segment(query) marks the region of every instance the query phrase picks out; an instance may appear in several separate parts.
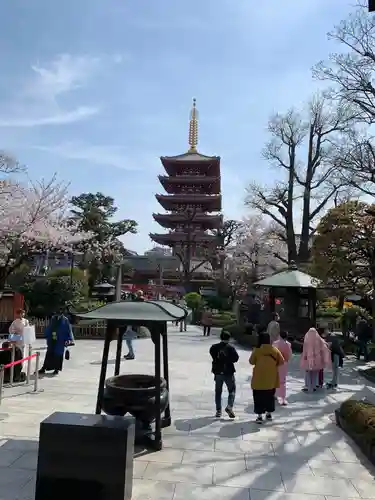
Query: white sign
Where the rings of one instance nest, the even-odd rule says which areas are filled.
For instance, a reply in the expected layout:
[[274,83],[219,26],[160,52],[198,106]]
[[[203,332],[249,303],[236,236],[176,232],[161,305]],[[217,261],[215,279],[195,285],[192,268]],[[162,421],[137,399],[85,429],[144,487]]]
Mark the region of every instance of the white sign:
[[26,345],[31,345],[36,341],[35,326],[31,325],[32,326],[28,326],[24,327],[23,332],[23,343]]

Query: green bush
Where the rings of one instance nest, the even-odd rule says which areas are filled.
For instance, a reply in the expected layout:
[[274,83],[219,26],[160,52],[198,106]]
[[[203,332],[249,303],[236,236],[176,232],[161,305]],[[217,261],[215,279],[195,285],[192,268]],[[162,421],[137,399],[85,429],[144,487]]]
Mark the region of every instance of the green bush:
[[191,293],[187,293],[184,297],[187,307],[193,310],[195,310],[199,309],[203,307],[204,303],[203,299],[199,293],[193,292],[189,292]]
[[234,313],[227,311],[225,312],[220,312],[216,314],[213,315],[213,326],[222,326],[231,325],[235,323],[236,323],[236,317]]
[[341,318],[343,313],[339,309],[331,307],[332,308],[318,308],[316,314],[317,318],[321,317],[328,318]]
[[106,304],[103,302],[98,300],[94,300],[88,299],[89,300],[82,301],[74,305],[74,312],[80,313],[84,312],[88,312],[98,308]]
[[354,433],[352,435],[360,446],[365,448],[364,452],[372,452],[375,446],[375,406],[367,401],[348,400],[343,402],[338,411],[339,416],[344,420],[346,429],[349,434]]
[[29,316],[40,318],[49,317],[54,313],[65,308],[69,303],[74,311],[76,306],[87,298],[87,282],[78,281],[74,280],[71,284],[69,277],[48,277],[30,281],[24,284],[21,290],[24,296],[28,311]]
[[[249,327],[242,326],[238,325],[231,325],[222,329],[229,332],[232,338],[237,341],[241,345],[253,348],[257,346],[258,340],[258,335],[255,333],[252,334],[248,333]],[[252,325],[251,328],[252,331]]]

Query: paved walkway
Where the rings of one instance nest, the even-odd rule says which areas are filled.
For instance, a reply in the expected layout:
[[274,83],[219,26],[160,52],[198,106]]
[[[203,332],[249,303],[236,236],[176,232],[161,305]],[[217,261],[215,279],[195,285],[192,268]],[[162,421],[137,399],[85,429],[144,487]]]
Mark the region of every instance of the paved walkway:
[[[170,340],[170,365],[173,426],[165,430],[163,451],[135,458],[133,500],[316,500],[368,498],[375,499],[375,485],[371,467],[333,422],[332,413],[340,402],[354,395],[361,397],[372,392],[356,374],[353,361],[347,361],[343,371],[341,389],[335,393],[322,392],[318,394],[308,395],[301,393],[302,380],[297,357],[292,362],[289,379],[289,407],[277,409],[274,422],[259,428],[254,422],[249,379],[251,371],[248,361],[249,353],[241,349],[237,378],[236,420],[223,419],[218,421],[213,418],[213,385],[207,348],[216,338],[204,338],[198,328],[189,327],[188,333],[181,334],[171,327]],[[44,378],[40,385],[44,391],[36,395],[27,394],[25,388],[8,390],[0,407],[0,500],[33,500],[39,429],[40,421],[55,410],[93,413],[94,408],[102,345],[102,341],[78,341],[69,362],[65,363],[64,372],[57,378]],[[122,362],[123,369],[141,373],[153,373],[152,343],[149,339],[136,341],[137,360]],[[112,361],[109,367],[110,373],[114,366]],[[115,358],[113,345],[111,359]]]

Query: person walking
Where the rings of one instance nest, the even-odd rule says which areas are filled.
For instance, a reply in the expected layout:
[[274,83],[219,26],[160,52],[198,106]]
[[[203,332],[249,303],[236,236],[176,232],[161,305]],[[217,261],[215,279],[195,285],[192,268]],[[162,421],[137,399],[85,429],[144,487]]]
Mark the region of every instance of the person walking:
[[131,326],[127,326],[127,327],[124,334],[123,333],[123,338],[125,341],[128,348],[128,353],[123,357],[127,360],[133,360],[135,359],[135,355],[133,343],[134,339],[137,338],[137,333],[136,329]]
[[216,419],[222,417],[222,395],[223,385],[226,385],[228,392],[228,402],[225,411],[232,420],[235,416],[233,409],[236,391],[235,370],[235,363],[237,363],[239,356],[234,346],[229,343],[230,339],[230,335],[227,331],[222,331],[220,337],[220,342],[212,345],[209,351],[212,359],[212,373],[214,374],[215,388]]
[[24,338],[23,336],[24,328],[30,326],[28,319],[26,319],[25,314],[25,310],[21,309],[18,309],[15,314],[15,318],[9,327],[9,340],[17,346],[21,351],[23,356],[24,352]]
[[45,330],[45,337],[47,341],[47,349],[43,365],[38,374],[43,374],[47,371],[53,371],[53,375],[58,375],[63,368],[63,363],[65,348],[71,345],[73,337],[71,325],[67,317],[61,312],[53,316],[50,323]]
[[358,361],[363,354],[363,356],[366,363],[368,360],[368,343],[371,339],[372,335],[371,329],[368,322],[364,317],[360,317],[356,325],[356,335],[358,344],[357,355],[357,359]]
[[331,364],[331,355],[327,344],[315,328],[310,328],[304,337],[303,350],[301,357],[300,364],[301,368],[305,371],[305,385],[302,392],[315,392],[319,384],[319,371],[329,367]]
[[331,382],[327,383],[327,389],[336,389],[338,384],[339,369],[343,366],[343,361],[345,357],[345,354],[342,348],[339,340],[337,336],[333,336],[331,340],[330,351],[331,351],[332,371],[332,378]]
[[272,343],[276,342],[279,338],[280,334],[280,330],[279,317],[277,313],[273,313],[272,315],[272,319],[269,323],[267,327],[267,332],[270,336],[271,342]]
[[201,322],[203,327],[203,335],[206,336],[210,336],[211,329],[213,321],[213,318],[211,310],[207,309],[203,311],[202,316]]
[[[186,332],[187,330],[187,317],[185,316],[180,322],[180,332]],[[185,309],[187,309],[187,305],[185,300],[181,295],[181,297],[178,303],[179,306]]]
[[264,413],[267,421],[272,421],[272,414],[275,410],[275,397],[276,389],[280,387],[279,371],[279,367],[283,365],[285,361],[279,350],[271,344],[270,334],[266,333],[260,333],[258,339],[258,347],[254,349],[249,359],[249,363],[254,366],[251,382],[252,392],[253,390],[254,412],[257,415],[256,422],[262,425]]
[[280,386],[276,390],[276,398],[280,400],[281,405],[285,406],[287,405],[286,392],[286,381],[288,370],[288,363],[292,356],[292,351],[290,342],[287,341],[288,332],[282,331],[280,334],[280,339],[273,343],[273,346],[279,350],[282,355],[284,359],[284,363],[278,367],[279,373]]

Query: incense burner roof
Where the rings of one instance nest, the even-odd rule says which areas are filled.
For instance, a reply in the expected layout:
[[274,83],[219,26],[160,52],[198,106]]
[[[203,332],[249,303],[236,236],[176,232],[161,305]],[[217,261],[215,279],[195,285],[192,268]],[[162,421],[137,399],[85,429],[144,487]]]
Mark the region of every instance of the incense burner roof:
[[158,322],[175,321],[178,319],[182,319],[186,316],[188,311],[181,307],[166,301],[145,301],[141,302],[129,301],[119,301],[107,304],[87,313],[78,313],[77,316],[83,319],[112,320],[122,321],[149,322]]

